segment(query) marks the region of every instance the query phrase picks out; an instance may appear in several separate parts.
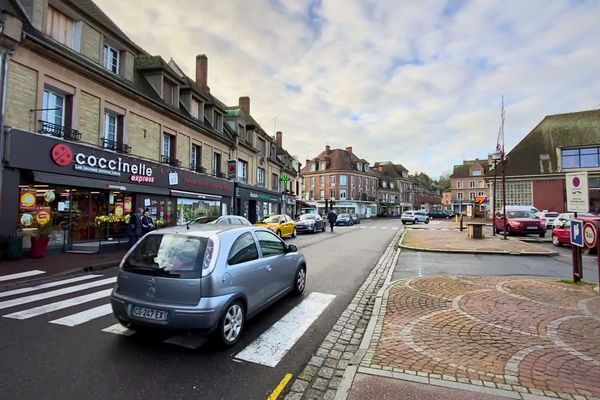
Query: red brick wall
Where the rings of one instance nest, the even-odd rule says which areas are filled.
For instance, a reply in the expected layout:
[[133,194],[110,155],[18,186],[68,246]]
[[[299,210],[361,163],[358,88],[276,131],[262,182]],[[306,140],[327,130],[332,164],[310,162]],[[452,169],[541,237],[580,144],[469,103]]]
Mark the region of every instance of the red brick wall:
[[546,210],[560,212],[565,212],[565,179],[553,179],[549,180],[533,181],[533,205],[541,211]]

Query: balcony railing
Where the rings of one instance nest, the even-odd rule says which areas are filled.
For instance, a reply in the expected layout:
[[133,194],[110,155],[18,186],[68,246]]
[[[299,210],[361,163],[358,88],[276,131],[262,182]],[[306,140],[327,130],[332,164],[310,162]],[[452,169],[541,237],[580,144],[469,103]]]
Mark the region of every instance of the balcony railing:
[[181,162],[173,157],[166,156],[162,155],[164,156],[161,156],[161,163],[166,164],[173,166],[178,167],[181,165]]
[[48,122],[39,119],[40,127],[39,133],[44,134],[50,135],[72,141],[79,141],[81,138],[81,133],[77,130],[69,128],[59,125]]
[[206,173],[206,169],[200,165],[194,164],[196,163],[191,163],[190,165],[190,169],[193,171],[201,173]]
[[222,172],[218,170],[213,170],[212,173],[213,176],[220,178],[226,178],[226,175]]
[[126,144],[120,143],[119,142],[107,139],[102,139],[102,147],[106,149],[112,150],[117,152],[130,154],[129,153],[131,152],[131,148],[130,146]]

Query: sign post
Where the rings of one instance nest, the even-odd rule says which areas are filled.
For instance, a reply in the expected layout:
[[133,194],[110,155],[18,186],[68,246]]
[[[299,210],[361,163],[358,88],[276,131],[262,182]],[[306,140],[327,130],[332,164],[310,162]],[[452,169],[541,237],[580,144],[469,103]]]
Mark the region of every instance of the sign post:
[[[574,217],[577,218],[577,212],[589,212],[589,206],[588,175],[586,170],[582,172],[570,173],[565,175],[566,184],[567,206],[567,211],[575,213]],[[583,273],[581,249],[582,245],[572,245],[573,265],[573,279],[575,283],[583,278]],[[583,242],[583,225],[579,220],[579,233],[582,237],[581,239]],[[573,239],[573,232],[575,228],[572,221],[571,226],[571,236]]]
[[573,281],[577,282],[582,279],[582,272],[580,267],[582,263],[581,248],[584,247],[584,241],[583,222],[580,220],[572,219],[570,222],[570,237],[572,246],[573,266]]

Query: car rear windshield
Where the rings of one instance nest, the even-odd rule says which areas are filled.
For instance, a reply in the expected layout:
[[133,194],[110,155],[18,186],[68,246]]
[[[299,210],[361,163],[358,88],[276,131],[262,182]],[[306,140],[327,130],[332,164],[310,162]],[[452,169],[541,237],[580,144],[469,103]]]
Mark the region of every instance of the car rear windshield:
[[259,221],[259,223],[278,223],[280,219],[281,218],[277,215],[274,216],[266,217]]
[[126,259],[123,264],[122,270],[147,275],[189,279],[200,278],[202,266],[208,239],[174,234],[153,234],[143,238]]
[[535,216],[532,212],[524,211],[508,211],[507,214],[508,218],[529,218],[533,219],[537,218]]
[[315,215],[311,214],[304,214],[300,216],[299,220],[303,221],[304,220],[314,220],[316,219]]

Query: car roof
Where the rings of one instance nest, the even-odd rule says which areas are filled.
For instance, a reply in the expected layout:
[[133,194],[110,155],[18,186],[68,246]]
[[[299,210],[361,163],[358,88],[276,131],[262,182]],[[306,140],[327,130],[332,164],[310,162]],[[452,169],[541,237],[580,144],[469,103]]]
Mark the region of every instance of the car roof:
[[156,230],[149,233],[150,235],[159,234],[184,234],[190,236],[203,237],[207,237],[236,229],[251,229],[251,226],[243,225],[228,225],[206,224],[200,225],[190,225],[189,230],[186,225],[175,226]]

